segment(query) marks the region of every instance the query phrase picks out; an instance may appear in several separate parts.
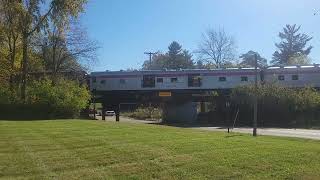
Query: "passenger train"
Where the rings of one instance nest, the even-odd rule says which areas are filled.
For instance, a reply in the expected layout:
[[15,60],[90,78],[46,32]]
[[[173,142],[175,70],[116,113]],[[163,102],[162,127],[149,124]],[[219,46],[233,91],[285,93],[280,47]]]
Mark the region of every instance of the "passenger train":
[[276,83],[288,87],[294,87],[298,88],[308,86],[318,88],[320,87],[320,69],[319,65],[310,65],[306,66],[296,66],[274,67],[269,67],[265,69],[257,69],[257,71],[253,68],[233,68],[208,70],[204,69],[198,69],[166,70],[138,71],[116,71],[92,72],[90,76],[90,87],[91,91],[100,92],[131,91],[166,91],[189,90],[216,90],[231,89],[243,85],[253,84],[255,81],[256,73],[258,82],[271,83]]

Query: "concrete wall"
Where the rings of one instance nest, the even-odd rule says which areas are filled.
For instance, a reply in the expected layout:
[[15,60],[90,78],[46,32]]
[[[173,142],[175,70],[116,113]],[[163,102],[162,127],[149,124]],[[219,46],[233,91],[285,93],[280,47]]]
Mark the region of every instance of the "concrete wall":
[[166,103],[163,107],[163,121],[169,123],[192,123],[196,121],[197,117],[197,103],[191,102],[178,103],[174,102],[169,102],[171,103]]

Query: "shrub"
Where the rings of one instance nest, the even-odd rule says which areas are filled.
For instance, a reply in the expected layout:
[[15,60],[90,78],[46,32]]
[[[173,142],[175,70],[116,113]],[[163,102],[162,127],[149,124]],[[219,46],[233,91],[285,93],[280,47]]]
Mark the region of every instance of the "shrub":
[[10,90],[10,88],[5,86],[0,86],[0,104],[6,105],[9,104],[19,103],[19,98],[15,90]]
[[135,110],[136,111],[123,113],[124,116],[130,117],[132,118],[144,120],[148,119],[155,120],[160,120],[162,117],[162,112],[160,108],[158,108],[150,106],[151,107],[140,107]]
[[46,79],[32,82],[28,87],[27,93],[28,95],[28,104],[33,105],[39,105],[49,108],[48,114],[49,118],[73,118],[78,116],[80,111],[85,108],[88,104],[89,99],[90,95],[86,87],[78,84],[77,82],[69,80],[61,79],[54,84],[53,84],[51,80]]
[[[317,117],[319,113],[320,103],[320,93],[314,89],[309,87],[297,89],[289,88],[274,84],[264,84],[263,86],[259,85],[256,91],[253,85],[247,86],[243,86],[233,89],[231,96],[232,101],[237,105],[240,109],[242,120],[246,125],[251,124],[252,118],[252,105],[254,96],[257,96],[259,104],[258,115],[259,120],[266,126],[282,126],[286,127],[291,126],[299,126],[310,127],[312,119],[314,124],[318,123]],[[246,123],[243,121],[248,121]]]

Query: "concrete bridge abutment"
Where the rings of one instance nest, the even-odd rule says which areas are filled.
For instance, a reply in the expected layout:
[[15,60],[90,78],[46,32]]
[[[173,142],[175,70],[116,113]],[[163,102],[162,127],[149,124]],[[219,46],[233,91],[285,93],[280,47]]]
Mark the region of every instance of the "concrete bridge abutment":
[[163,122],[168,123],[193,123],[196,121],[197,117],[197,103],[190,101],[186,102],[168,102],[164,103],[162,108],[163,112]]

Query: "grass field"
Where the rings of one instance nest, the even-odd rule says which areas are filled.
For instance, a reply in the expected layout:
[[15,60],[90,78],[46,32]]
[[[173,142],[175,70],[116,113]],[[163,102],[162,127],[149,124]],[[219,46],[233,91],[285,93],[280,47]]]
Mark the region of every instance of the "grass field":
[[320,179],[320,141],[261,136],[256,138],[242,134],[228,134],[221,132],[212,132],[170,127],[154,125],[117,123],[97,121],[75,120],[58,120],[54,121],[22,121],[18,122],[0,121],[0,179],[140,179],[224,179],[228,178],[247,179]]

